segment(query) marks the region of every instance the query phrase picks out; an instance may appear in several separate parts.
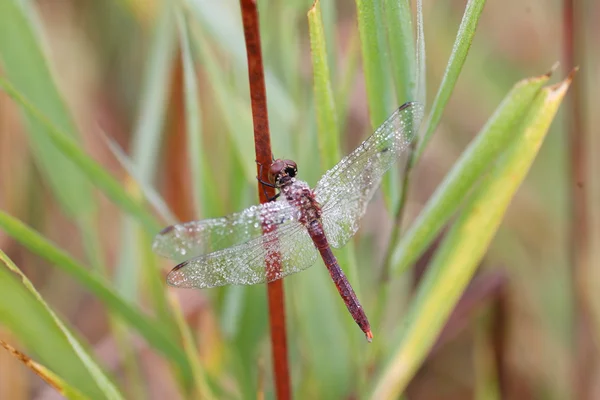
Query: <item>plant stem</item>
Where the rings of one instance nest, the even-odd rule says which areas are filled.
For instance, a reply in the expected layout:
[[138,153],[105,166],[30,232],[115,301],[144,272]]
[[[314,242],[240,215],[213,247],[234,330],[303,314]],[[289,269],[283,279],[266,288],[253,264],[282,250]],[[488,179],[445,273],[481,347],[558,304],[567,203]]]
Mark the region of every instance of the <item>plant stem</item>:
[[[247,55],[251,102],[254,130],[255,149],[257,165],[257,176],[264,181],[268,179],[265,175],[268,169],[260,166],[269,166],[272,162],[265,83],[261,47],[258,10],[255,0],[240,0]],[[290,398],[290,382],[288,366],[283,280],[279,279],[269,282],[267,285],[273,368],[277,398],[281,400]],[[269,187],[265,187],[257,182],[260,202],[264,203],[274,196],[275,190]],[[267,275],[272,276],[276,274],[280,266],[276,260],[275,262],[267,262]]]

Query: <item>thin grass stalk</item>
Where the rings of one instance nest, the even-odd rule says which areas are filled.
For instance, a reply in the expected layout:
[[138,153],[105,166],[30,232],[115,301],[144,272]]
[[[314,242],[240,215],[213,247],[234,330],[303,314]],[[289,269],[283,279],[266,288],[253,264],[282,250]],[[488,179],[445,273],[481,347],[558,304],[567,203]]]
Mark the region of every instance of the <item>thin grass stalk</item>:
[[[252,0],[240,0],[248,64],[248,68],[251,102],[254,130],[254,138],[257,168],[257,176],[262,180],[267,180],[266,174],[268,167],[272,161],[272,154],[269,127],[264,70],[262,58],[258,11],[256,2]],[[288,364],[287,337],[286,332],[283,279],[268,282],[267,287],[272,353],[273,372],[275,379],[275,386],[277,398],[282,400],[291,398],[291,390]],[[258,182],[257,185],[260,203],[265,203],[276,194],[274,188],[267,187]],[[267,261],[267,277],[275,276],[280,268],[279,261]]]
[[[590,228],[587,222],[591,219],[587,198],[588,180],[586,143],[587,135],[584,124],[584,80],[585,73],[572,83],[571,93],[566,97],[566,121],[568,148],[569,172],[566,176],[568,180],[566,186],[570,203],[569,238],[568,249],[571,266],[573,293],[575,297],[573,315],[575,357],[573,375],[573,395],[579,399],[591,399],[595,367],[598,363],[598,348],[594,341],[591,295],[588,284],[591,276],[590,253]],[[563,0],[563,57],[567,70],[575,68],[582,62],[582,53],[578,47],[578,43],[583,43],[583,30],[575,0]]]

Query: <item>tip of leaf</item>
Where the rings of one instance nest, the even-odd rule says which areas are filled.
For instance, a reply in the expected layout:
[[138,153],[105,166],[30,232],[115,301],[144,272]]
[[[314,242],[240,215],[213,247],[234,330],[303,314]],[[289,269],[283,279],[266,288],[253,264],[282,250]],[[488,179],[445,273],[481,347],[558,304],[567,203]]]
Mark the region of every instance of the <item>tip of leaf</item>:
[[568,89],[576,73],[579,69],[579,67],[574,67],[564,80],[553,85],[548,87],[546,90],[550,91],[550,96],[548,96],[548,101],[553,101],[558,98],[562,98]]
[[543,76],[548,78],[552,76],[555,71],[559,68],[560,64],[559,60],[558,62],[557,60],[552,66],[549,71],[545,74]]
[[567,82],[569,83],[573,80],[575,75],[579,70],[579,66],[575,66],[568,75],[565,81],[569,81]]

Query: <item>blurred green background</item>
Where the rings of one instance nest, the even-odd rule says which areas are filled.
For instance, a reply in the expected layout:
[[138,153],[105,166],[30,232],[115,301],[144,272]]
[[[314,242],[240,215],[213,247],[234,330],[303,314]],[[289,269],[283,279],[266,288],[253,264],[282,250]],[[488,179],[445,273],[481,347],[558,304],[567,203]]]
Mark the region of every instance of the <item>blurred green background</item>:
[[[168,206],[152,201],[162,214],[157,229],[172,222],[220,216],[257,203],[251,115],[245,52],[239,5],[236,1],[191,0],[170,4],[155,0],[74,1],[70,0],[22,1],[4,0],[0,8],[0,72],[64,132],[72,133],[88,154],[119,181],[123,192],[138,200],[155,188]],[[189,389],[193,380],[216,398],[274,397],[265,287],[232,287],[198,291],[165,288],[163,275],[174,265],[150,254],[151,224],[141,225],[94,187],[37,130],[45,128],[24,118],[17,104],[2,92],[0,96],[0,209],[32,227],[110,284],[121,298],[156,316],[157,335],[179,340],[183,330],[172,310],[179,304],[197,345],[198,364],[189,367],[190,353],[177,355],[143,339],[88,287],[0,232],[0,247],[32,282],[46,302],[71,329],[126,398],[194,398]],[[574,350],[573,291],[569,253],[570,191],[565,124],[560,112],[530,172],[515,198],[480,268],[501,277],[506,317],[501,327],[506,347],[503,351],[506,398],[572,399]],[[374,330],[375,342],[369,346],[345,309],[321,264],[285,280],[289,354],[295,398],[365,398],[400,327],[411,291],[413,272],[394,278],[386,305],[377,305],[376,283],[393,222],[381,196],[376,196],[353,243],[357,275],[350,274],[366,311],[383,307],[386,316]],[[562,5],[559,1],[487,1],[465,65],[435,134],[413,172],[406,208],[406,225],[415,219],[431,194],[516,81],[547,72],[554,63],[563,59]],[[261,0],[259,5],[273,153],[297,161],[300,177],[313,186],[330,165],[319,157],[307,12],[312,0],[279,1]],[[407,387],[406,399],[499,398],[492,354],[494,345],[487,334],[493,308],[488,300],[471,309],[469,316],[430,356]],[[355,2],[321,2],[332,87],[337,109],[341,154],[346,154],[372,131],[363,73]],[[426,56],[427,99],[433,99],[445,69],[465,7],[465,1],[426,1],[423,10]],[[585,132],[595,133],[600,117],[592,108],[600,88],[600,53],[595,42],[600,28],[589,23],[600,18],[600,2],[583,1],[577,17],[584,41],[576,43],[582,58],[578,78],[583,82]],[[54,398],[55,392],[8,353],[0,350],[0,399]],[[24,340],[7,310],[0,314],[0,338],[52,369],[49,360],[66,357],[58,345],[40,354],[47,335],[33,327],[22,328],[31,336]],[[587,189],[591,243],[598,243],[600,231],[600,187],[597,176],[600,139],[590,133]],[[37,318],[16,293],[8,307],[21,319]],[[600,252],[592,245],[586,260],[591,267],[599,264]],[[593,372],[592,394],[600,398],[600,368]],[[600,277],[594,270],[586,283],[592,295]],[[600,300],[591,305],[600,321]],[[196,74],[185,74],[188,67],[193,58]],[[569,72],[561,68],[554,74],[560,79]],[[399,104],[389,100],[387,115]],[[199,112],[185,109],[197,101]]]

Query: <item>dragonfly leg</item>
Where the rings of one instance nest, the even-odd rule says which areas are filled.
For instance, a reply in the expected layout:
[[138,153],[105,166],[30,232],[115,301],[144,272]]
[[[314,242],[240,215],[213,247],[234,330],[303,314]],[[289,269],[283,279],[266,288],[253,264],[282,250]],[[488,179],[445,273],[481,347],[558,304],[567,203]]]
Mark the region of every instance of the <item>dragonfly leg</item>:
[[257,178],[258,182],[261,183],[261,184],[263,188],[263,192],[265,196],[269,202],[274,200],[278,198],[279,197],[281,193],[280,192],[276,194],[273,196],[269,196],[266,192],[265,186],[271,187],[276,189],[280,189],[277,186],[270,183],[262,180],[258,177]]
[[268,202],[272,201],[276,199],[280,196],[280,193],[278,193],[273,196],[269,196],[266,191],[265,186],[271,187],[277,189],[279,189],[279,187],[269,182],[263,181],[261,178],[263,165],[257,161],[255,162],[260,165],[260,169],[259,174],[256,178],[261,185],[262,185],[263,191],[264,194],[267,199]]

